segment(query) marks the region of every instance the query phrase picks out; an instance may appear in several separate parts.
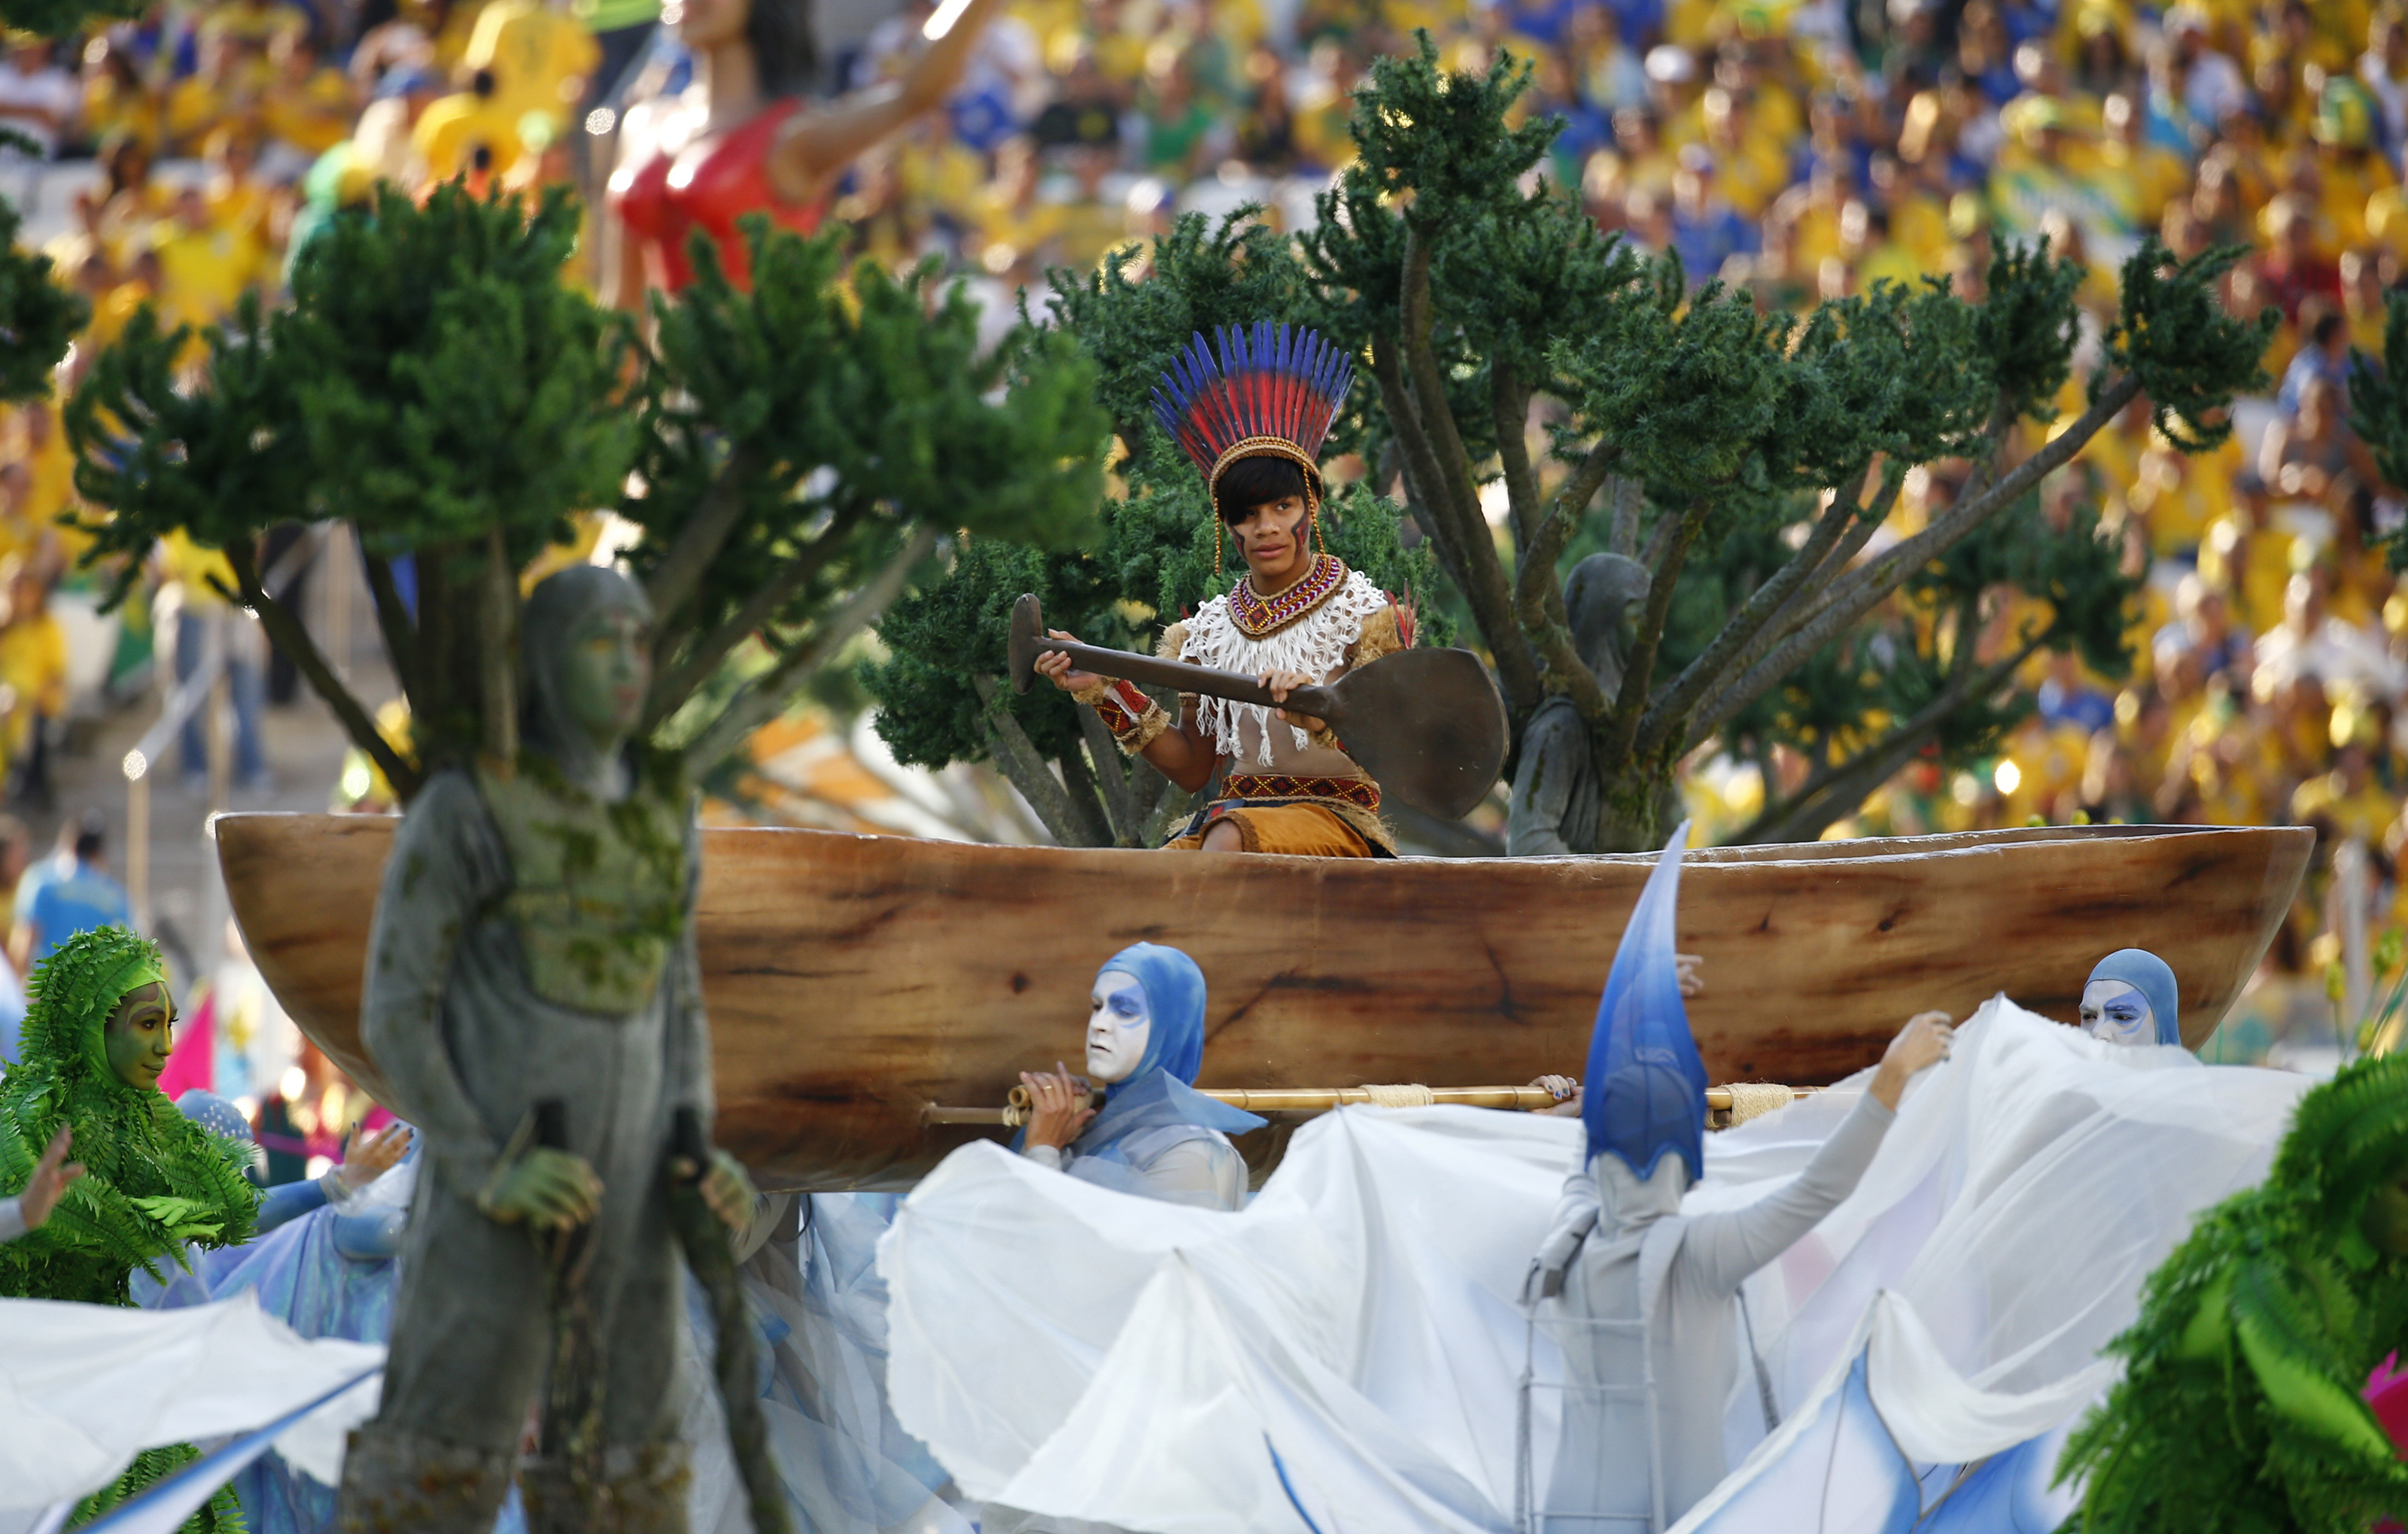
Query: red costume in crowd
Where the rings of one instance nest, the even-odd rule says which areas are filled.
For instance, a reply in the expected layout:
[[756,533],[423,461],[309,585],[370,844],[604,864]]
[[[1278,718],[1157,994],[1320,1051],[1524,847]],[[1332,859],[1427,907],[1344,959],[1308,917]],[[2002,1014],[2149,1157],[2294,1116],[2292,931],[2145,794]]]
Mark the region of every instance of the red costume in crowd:
[[825,203],[788,204],[776,197],[767,172],[768,155],[781,127],[801,105],[796,97],[776,100],[730,133],[698,141],[675,154],[657,153],[612,181],[610,205],[645,253],[648,275],[671,293],[683,289],[695,277],[687,248],[694,229],[704,230],[717,246],[722,265],[738,289],[749,287],[749,252],[736,223],[741,215],[757,210],[767,213],[774,224],[809,236],[824,217]]

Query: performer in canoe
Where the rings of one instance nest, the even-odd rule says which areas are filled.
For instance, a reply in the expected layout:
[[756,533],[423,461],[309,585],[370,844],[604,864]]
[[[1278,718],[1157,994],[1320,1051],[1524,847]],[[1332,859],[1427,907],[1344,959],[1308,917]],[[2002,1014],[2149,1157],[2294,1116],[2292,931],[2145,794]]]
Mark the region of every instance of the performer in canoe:
[[1085,1049],[1089,1079],[1107,1087],[1106,1106],[1099,1113],[1086,1107],[1086,1087],[1068,1072],[1022,1074],[1031,1098],[1031,1119],[1017,1146],[1022,1154],[1084,1181],[1164,1200],[1234,1211],[1243,1206],[1247,1184],[1246,1166],[1226,1137],[1262,1126],[1265,1120],[1194,1091],[1203,1049],[1206,986],[1200,968],[1189,955],[1173,948],[1140,941],[1107,959],[1094,982]]
[[[1203,474],[1215,511],[1216,572],[1225,531],[1246,568],[1229,590],[1165,631],[1157,650],[1165,657],[1258,677],[1281,701],[1294,686],[1326,682],[1413,642],[1412,610],[1319,546],[1318,512],[1325,492],[1316,456],[1352,380],[1352,360],[1315,333],[1266,323],[1220,334],[1216,351],[1198,335],[1154,396],[1157,419]],[[1320,720],[1272,708],[1182,694],[1177,720],[1135,685],[1072,669],[1068,654],[1050,652],[1037,660],[1039,669],[1100,715],[1126,753],[1143,756],[1182,788],[1197,791],[1226,768],[1219,793],[1168,846],[1178,849],[1345,856],[1394,856],[1394,835],[1380,816],[1380,789]]]

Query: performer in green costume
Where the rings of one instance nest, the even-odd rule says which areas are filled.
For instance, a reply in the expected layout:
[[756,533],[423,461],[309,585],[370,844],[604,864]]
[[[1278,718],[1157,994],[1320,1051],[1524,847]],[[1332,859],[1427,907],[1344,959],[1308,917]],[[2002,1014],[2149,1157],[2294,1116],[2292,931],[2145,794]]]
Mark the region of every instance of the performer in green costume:
[[2084,1534],[2362,1534],[2379,1515],[2408,1513],[2408,1469],[2360,1394],[2372,1370],[2408,1338],[2408,1057],[2388,1057],[2355,1065],[2302,1098],[2268,1181],[2213,1210],[2149,1281],[2140,1319],[2110,1346],[2128,1365],[2127,1376],[2070,1441],[2057,1475],[2086,1477],[2082,1505],[2067,1529]]
[[[650,611],[639,588],[616,571],[577,566],[548,578],[528,597],[522,626],[524,747],[514,764],[437,772],[410,806],[396,837],[369,938],[362,1036],[423,1143],[380,1417],[352,1436],[337,1522],[344,1530],[485,1534],[507,1491],[522,1430],[552,1350],[552,1257],[564,1233],[582,1231],[576,1288],[598,1346],[598,1486],[580,1461],[532,1457],[521,1475],[533,1527],[670,1534],[683,1527],[684,1452],[669,1412],[681,1311],[679,1256],[669,1211],[673,1113],[691,1109],[707,1125],[711,1107],[709,1041],[690,925],[700,846],[676,763],[629,741],[649,684]],[[750,1214],[755,1196],[738,1166],[722,1154],[702,1182],[705,1197],[731,1226]],[[558,1105],[565,1144],[539,1143],[539,1105]]]
[[[67,1128],[85,1175],[69,1184],[42,1226],[0,1247],[0,1296],[126,1305],[133,1268],[164,1278],[163,1260],[181,1264],[188,1242],[213,1249],[236,1244],[249,1236],[258,1201],[234,1146],[186,1120],[155,1087],[172,1047],[175,1013],[156,946],[122,928],[110,926],[78,934],[54,951],[30,976],[21,1059],[0,1077],[0,1195],[22,1190],[61,1127]],[[86,1501],[69,1527],[115,1504],[198,1456],[188,1445],[146,1450],[113,1485]],[[185,1525],[187,1531],[239,1531],[242,1522],[229,1487]]]

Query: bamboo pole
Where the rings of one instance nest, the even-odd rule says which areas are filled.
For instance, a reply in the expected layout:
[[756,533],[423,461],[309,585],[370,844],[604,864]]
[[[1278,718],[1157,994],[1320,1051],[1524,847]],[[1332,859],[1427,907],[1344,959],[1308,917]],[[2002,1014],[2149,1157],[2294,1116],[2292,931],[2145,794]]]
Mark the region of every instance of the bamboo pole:
[[[1198,1089],[1202,1095],[1243,1111],[1258,1112],[1320,1112],[1349,1105],[1370,1104],[1397,1107],[1449,1105],[1535,1112],[1555,1106],[1559,1100],[1545,1088],[1533,1086],[1495,1086],[1430,1088],[1414,1085],[1377,1085],[1342,1088]],[[1025,1087],[1014,1086],[1004,1108],[974,1108],[926,1104],[922,1112],[923,1125],[956,1125],[1018,1127],[1028,1122],[1029,1097]],[[1727,1118],[1734,1107],[1734,1094],[1728,1086],[1707,1087],[1703,1097],[1711,1117]],[[1793,1098],[1812,1094],[1816,1088],[1790,1088]],[[1090,1094],[1090,1105],[1100,1107],[1100,1095]]]

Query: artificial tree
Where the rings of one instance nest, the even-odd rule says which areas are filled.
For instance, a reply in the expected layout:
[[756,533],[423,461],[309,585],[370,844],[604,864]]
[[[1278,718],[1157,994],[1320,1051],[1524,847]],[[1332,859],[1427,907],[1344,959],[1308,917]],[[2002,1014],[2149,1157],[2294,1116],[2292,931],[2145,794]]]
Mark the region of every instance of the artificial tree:
[[[252,303],[209,335],[197,382],[178,366],[188,337],[138,316],[67,408],[96,558],[140,552],[173,529],[225,552],[237,592],[406,800],[444,762],[516,754],[518,574],[584,509],[611,509],[641,531],[628,557],[655,609],[654,677],[642,728],[698,775],[730,753],[964,529],[1050,546],[1088,530],[1106,427],[1092,400],[1092,370],[1065,338],[1025,329],[982,351],[968,300],[930,294],[928,268],[898,280],[867,265],[845,273],[835,236],[810,240],[752,224],[752,286],[739,291],[698,240],[695,282],[675,297],[654,295],[648,335],[566,283],[579,211],[566,196],[480,198],[452,184],[419,206],[393,192],[315,239],[294,266],[290,306],[267,312]],[[383,641],[412,714],[408,744],[390,744],[295,615],[260,585],[258,543],[272,525],[330,519],[357,528]],[[411,560],[414,604],[394,566]]]
[[[1318,225],[1291,240],[1239,222],[1212,236],[1187,221],[1156,246],[1140,280],[1118,259],[1092,277],[1054,276],[1058,320],[1102,369],[1098,395],[1140,466],[1149,463],[1146,391],[1194,330],[1268,316],[1314,324],[1360,351],[1369,379],[1332,442],[1363,453],[1374,487],[1400,485],[1412,525],[1491,660],[1517,732],[1550,696],[1570,697],[1585,724],[1606,806],[1590,850],[1640,850],[1660,842],[1679,764],[1700,745],[1777,726],[1777,693],[1870,653],[1870,631],[1944,554],[2017,507],[2136,396],[2176,444],[2193,451],[2222,439],[2221,407],[2254,380],[2272,319],[2237,320],[2218,306],[2215,285],[2236,251],[2176,262],[2151,240],[2125,265],[2120,312],[2087,385],[2087,408],[2035,452],[2014,455],[2026,422],[2053,420],[2078,338],[2078,268],[2040,250],[2002,249],[1978,305],[1928,281],[1827,303],[1803,319],[1759,314],[1751,295],[1711,283],[1692,293],[1671,257],[1650,259],[1598,231],[1565,192],[1529,177],[1555,129],[1547,119],[1512,123],[1528,67],[1502,58],[1484,75],[1443,72],[1426,36],[1414,56],[1377,61],[1351,118],[1358,158],[1320,200]],[[1863,727],[1791,732],[1823,743],[1810,801],[1784,808],[1792,830],[1836,819],[1880,779],[1877,764],[1984,734],[1950,723],[1984,710],[2007,669],[1923,637],[1912,650],[1924,673],[1858,689]],[[1586,547],[1637,557],[1652,577],[1612,695],[1575,651],[1563,609],[1562,565]],[[1863,557],[1914,465],[1969,460],[1971,476],[1955,503],[1915,536]],[[2096,595],[2100,554],[2055,528],[2057,571],[2026,570],[2042,586],[2069,580]],[[1788,531],[1781,556],[1745,570],[1722,558],[1736,542]],[[2041,646],[2076,645],[2092,616],[2068,615],[2040,630]],[[1534,414],[1550,423],[1551,452],[1533,456],[1526,434]]]

